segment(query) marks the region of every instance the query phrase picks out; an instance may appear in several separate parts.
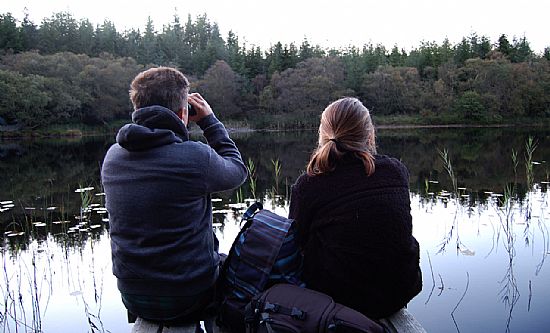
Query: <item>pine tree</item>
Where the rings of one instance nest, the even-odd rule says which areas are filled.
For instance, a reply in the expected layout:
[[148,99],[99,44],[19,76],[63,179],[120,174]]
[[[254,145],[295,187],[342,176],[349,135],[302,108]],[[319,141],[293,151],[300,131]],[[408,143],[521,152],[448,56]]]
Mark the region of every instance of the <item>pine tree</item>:
[[498,42],[497,50],[503,54],[503,55],[508,56],[510,55],[511,47],[511,46],[505,34],[503,34],[499,37]]
[[37,48],[37,43],[38,33],[37,26],[30,20],[28,11],[26,9],[24,13],[24,18],[22,22],[20,27],[22,43],[23,50],[29,50]]
[[17,52],[23,50],[23,45],[20,32],[17,26],[16,19],[9,13],[4,14],[0,14],[0,49],[8,49]]
[[526,61],[533,53],[527,40],[525,36],[518,39],[514,38],[513,43],[510,50],[510,60],[515,63],[522,62]]
[[149,64],[158,64],[159,62],[157,36],[155,31],[153,22],[150,15],[147,20],[145,31],[142,37],[139,49],[138,59],[140,63]]
[[312,57],[313,57],[313,50],[307,39],[305,37],[300,46],[299,51],[299,61],[304,61]]
[[106,19],[103,24],[99,26],[97,26],[95,34],[96,34],[96,53],[99,54],[103,52],[106,52],[114,55],[119,53],[117,52],[119,48],[118,42],[119,35],[116,30],[116,28],[112,22]]
[[248,74],[245,65],[245,54],[244,47],[241,49],[239,42],[238,36],[230,30],[228,34],[226,43],[227,47],[228,62],[231,68],[241,75],[245,75]]
[[78,29],[78,40],[77,45],[78,53],[82,53],[90,55],[96,55],[95,50],[96,37],[93,25],[88,19],[84,19],[79,22]]
[[269,52],[266,57],[267,58],[268,68],[269,75],[271,75],[275,72],[281,72],[283,69],[283,47],[281,43],[282,42],[278,42],[273,46],[271,46]]

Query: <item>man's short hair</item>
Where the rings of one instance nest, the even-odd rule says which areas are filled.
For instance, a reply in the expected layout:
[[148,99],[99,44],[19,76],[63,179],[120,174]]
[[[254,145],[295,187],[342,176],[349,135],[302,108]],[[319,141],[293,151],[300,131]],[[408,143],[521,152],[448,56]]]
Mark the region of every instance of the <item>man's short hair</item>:
[[177,113],[184,107],[184,103],[187,99],[189,87],[189,83],[186,77],[179,71],[173,68],[167,67],[158,67],[149,69],[138,74],[134,79],[131,84],[129,93],[134,109],[155,105],[159,105],[167,108]]

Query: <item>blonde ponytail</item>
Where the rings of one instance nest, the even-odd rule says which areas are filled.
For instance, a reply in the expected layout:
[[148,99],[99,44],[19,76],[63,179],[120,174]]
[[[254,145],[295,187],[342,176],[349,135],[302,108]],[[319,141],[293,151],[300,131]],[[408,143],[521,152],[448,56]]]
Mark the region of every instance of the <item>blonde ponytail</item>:
[[367,175],[371,175],[375,170],[374,155],[376,153],[374,127],[368,110],[358,99],[348,97],[336,101],[330,104],[324,111],[321,117],[321,123],[319,129],[319,139],[318,146],[313,153],[307,166],[307,174],[311,176],[318,175],[334,171],[338,160],[346,153],[353,153],[357,157],[362,160]]
[[307,167],[307,173],[310,175],[315,175],[333,171],[335,167],[335,159],[330,155],[337,155],[343,153],[337,151],[336,142],[328,140],[322,146],[318,147],[312,155]]

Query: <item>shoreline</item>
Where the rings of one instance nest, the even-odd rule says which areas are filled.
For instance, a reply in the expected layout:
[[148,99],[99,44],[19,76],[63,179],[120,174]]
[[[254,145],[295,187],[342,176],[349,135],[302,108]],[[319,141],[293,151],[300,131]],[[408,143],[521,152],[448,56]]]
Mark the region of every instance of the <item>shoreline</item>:
[[[86,130],[76,128],[63,130],[40,130],[36,131],[12,129],[8,129],[2,128],[7,126],[0,126],[0,140],[5,141],[25,139],[52,139],[59,138],[76,139],[84,137],[92,137],[114,135],[120,127],[113,127],[103,130],[99,127],[94,129]],[[548,122],[540,121],[536,123],[510,123],[478,124],[457,123],[449,124],[385,124],[375,125],[375,129],[379,130],[394,129],[442,129],[449,128],[500,128],[521,127],[526,128],[530,127],[535,128],[542,128],[550,126]],[[317,127],[305,128],[269,128],[235,127],[225,126],[229,133],[279,132],[288,132],[309,130],[313,131],[318,129]],[[188,132],[192,134],[201,134],[200,130],[194,126]]]
[[459,124],[436,124],[432,125],[412,124],[389,124],[375,125],[375,128],[380,129],[406,129],[429,128],[505,128],[517,126],[522,127],[540,127],[545,126],[540,124],[463,124],[457,123]]

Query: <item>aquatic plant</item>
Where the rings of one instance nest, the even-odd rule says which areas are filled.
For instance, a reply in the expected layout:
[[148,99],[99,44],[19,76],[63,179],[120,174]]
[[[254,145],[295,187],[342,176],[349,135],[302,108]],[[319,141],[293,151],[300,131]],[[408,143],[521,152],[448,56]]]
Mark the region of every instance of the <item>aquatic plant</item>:
[[249,174],[249,183],[251,194],[254,199],[256,199],[256,167],[253,160],[250,157],[247,161],[247,165],[246,166],[248,170]]
[[526,224],[524,233],[526,245],[528,245],[529,241],[529,231],[531,226],[532,210],[532,203],[530,197],[531,197],[530,193],[533,189],[534,185],[534,165],[539,163],[534,161],[533,158],[534,151],[537,149],[538,143],[532,136],[529,136],[525,143],[525,151],[524,155],[525,163],[525,171],[526,179],[527,193],[524,208],[524,219]]
[[[514,307],[518,301],[520,296],[519,290],[514,272],[514,261],[516,253],[515,246],[515,236],[513,231],[515,215],[514,212],[514,195],[512,186],[507,185],[504,190],[504,194],[502,198],[502,206],[497,211],[501,227],[505,236],[503,240],[504,248],[508,255],[508,264],[504,275],[500,283],[502,286],[499,295],[501,296],[501,300],[508,309],[508,315],[506,329],[508,333]],[[526,236],[526,245],[528,245],[528,239]]]
[[514,184],[518,183],[517,182],[517,170],[519,163],[518,156],[518,152],[514,149],[512,149],[511,157],[512,161],[514,178]]
[[239,203],[244,201],[243,190],[242,191],[242,186],[241,186],[237,189],[236,194],[236,202],[240,202]]
[[[432,296],[436,286],[433,268],[430,255],[428,251],[426,251],[426,252],[428,259],[431,274],[432,280],[432,287],[425,303],[426,306],[428,304]],[[441,295],[445,288],[441,274],[438,273],[441,285],[439,287],[438,286],[439,292],[437,296],[441,296]]]
[[438,151],[439,154],[444,164],[444,167],[448,174],[452,183],[453,191],[453,192],[456,196],[458,194],[458,190],[457,179],[454,173],[450,157],[449,156],[447,149],[443,149],[443,151]]
[[89,231],[88,227],[84,227],[85,225],[89,225],[90,220],[90,216],[92,211],[91,207],[94,196],[92,190],[95,188],[91,186],[83,187],[80,185],[78,189],[75,190],[75,192],[80,194],[81,201],[79,221],[78,228],[79,226],[79,231]]
[[459,201],[460,200],[459,193],[457,177],[455,176],[452,164],[447,150],[445,149],[442,151],[437,150],[446,170],[449,177],[452,183],[453,191],[452,193],[445,192],[440,194],[441,195],[445,194],[445,197],[451,197],[451,193],[452,195],[453,203],[456,208],[453,217],[452,225],[449,231],[440,244],[440,248],[438,253],[444,252],[447,246],[453,238],[454,234],[456,237],[456,244],[457,254],[460,252],[468,254],[472,252],[462,243],[460,238],[459,231],[459,220],[458,218],[462,208],[463,208]]
[[429,192],[429,182],[428,178],[425,178],[424,181],[424,194],[427,196]]
[[271,158],[271,162],[273,166],[274,176],[274,184],[272,187],[272,191],[275,195],[279,193],[279,186],[280,182],[281,170],[282,166],[278,158],[274,160],[272,159]]
[[526,179],[528,191],[532,189],[534,181],[534,167],[533,154],[537,147],[538,143],[532,136],[529,136],[525,144],[525,157]]
[[463,300],[466,295],[469,288],[470,279],[469,274],[470,273],[466,272],[467,276],[467,280],[466,285],[464,292],[458,302],[455,306],[453,310],[451,312],[451,317],[456,328],[459,333],[460,331],[458,324],[455,319],[454,314]]
[[80,194],[81,202],[81,208],[85,210],[86,209],[87,209],[92,202],[93,198],[93,194],[90,192],[95,188],[90,186],[88,187],[83,187],[79,183],[79,188],[75,190],[75,193],[79,193]]

